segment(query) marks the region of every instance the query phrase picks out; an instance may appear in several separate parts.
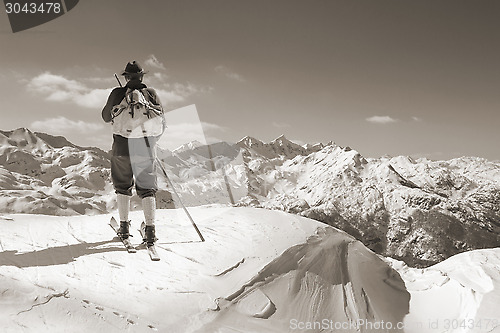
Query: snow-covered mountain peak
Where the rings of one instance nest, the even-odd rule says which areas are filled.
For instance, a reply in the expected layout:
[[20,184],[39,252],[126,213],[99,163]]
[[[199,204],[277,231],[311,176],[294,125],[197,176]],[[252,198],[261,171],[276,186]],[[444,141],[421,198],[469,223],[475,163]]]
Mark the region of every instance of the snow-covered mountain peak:
[[322,143],[315,143],[313,144],[307,143],[301,146],[308,151],[318,151],[325,147],[325,146],[327,146]]
[[67,139],[61,136],[55,136],[40,132],[33,132],[26,128],[17,128],[19,129],[8,131],[0,131],[0,148],[13,147],[27,151],[33,150],[39,152],[45,152],[53,148],[61,148],[68,147],[74,148],[78,147],[67,140]]
[[29,130],[25,128],[20,128],[10,131],[0,131],[1,140],[0,143],[3,149],[9,148],[14,148],[21,149],[27,151],[31,151],[39,153],[48,150],[47,143],[40,139],[39,137]]
[[280,136],[270,142],[270,144],[277,144],[282,145],[289,144],[293,144],[293,142],[292,142],[286,138],[284,134],[281,134]]
[[288,149],[298,150],[303,151],[304,147],[286,138],[285,135],[280,135],[279,137],[269,142],[269,145],[272,145],[278,147],[288,147]]
[[299,155],[306,155],[319,150],[324,146],[320,145],[313,145],[305,147],[288,140],[284,135],[281,135],[268,143],[265,143],[257,139],[247,136],[238,141],[237,145],[245,150],[254,157],[262,157],[269,160],[284,160],[291,159]]
[[316,161],[322,161],[326,160],[329,165],[335,164],[338,165],[344,165],[353,164],[356,166],[367,163],[366,159],[357,151],[352,149],[348,147],[342,147],[335,145],[327,145],[317,152],[312,153],[306,157]]
[[247,136],[245,136],[237,142],[237,145],[240,146],[250,148],[252,148],[256,146],[259,147],[264,145],[264,142],[261,141],[253,137]]
[[197,140],[193,140],[193,141],[187,143],[180,146],[172,151],[172,153],[176,154],[190,150],[194,150],[197,148],[204,146],[204,144],[203,144]]
[[5,132],[2,131],[4,135],[9,136],[12,140],[17,141],[35,139],[34,136],[33,132],[26,128],[19,128],[14,130]]

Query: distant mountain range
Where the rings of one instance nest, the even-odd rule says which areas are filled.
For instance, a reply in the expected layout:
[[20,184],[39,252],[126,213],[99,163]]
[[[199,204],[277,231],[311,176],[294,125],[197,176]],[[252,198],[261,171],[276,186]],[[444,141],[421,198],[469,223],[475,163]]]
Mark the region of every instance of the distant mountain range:
[[[344,230],[360,240],[371,249],[380,254],[403,260],[411,266],[421,267],[439,262],[457,253],[479,248],[498,247],[500,242],[500,163],[474,157],[464,157],[447,161],[416,160],[404,156],[376,158],[365,158],[350,147],[341,147],[333,143],[300,146],[282,136],[268,143],[247,136],[234,144],[222,142],[207,146],[197,142],[188,143],[172,151],[159,149],[158,154],[185,205],[232,204],[282,210],[313,218]],[[78,147],[64,138],[22,129],[0,132],[0,213],[34,213],[56,215],[92,214],[108,212],[116,209],[113,190],[110,180],[110,155],[97,148]],[[169,208],[179,203],[168,193],[165,181],[160,177],[161,190],[158,194],[158,208]],[[136,198],[133,205],[141,205]]]

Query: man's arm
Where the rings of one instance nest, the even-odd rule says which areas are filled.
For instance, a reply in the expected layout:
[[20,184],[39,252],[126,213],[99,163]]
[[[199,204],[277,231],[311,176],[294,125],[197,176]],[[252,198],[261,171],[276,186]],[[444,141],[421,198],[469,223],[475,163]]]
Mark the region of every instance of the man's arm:
[[102,111],[102,116],[103,120],[107,123],[112,121],[112,116],[111,112],[114,106],[119,104],[123,99],[125,95],[126,88],[125,88],[118,87],[113,89],[108,98],[107,102]]

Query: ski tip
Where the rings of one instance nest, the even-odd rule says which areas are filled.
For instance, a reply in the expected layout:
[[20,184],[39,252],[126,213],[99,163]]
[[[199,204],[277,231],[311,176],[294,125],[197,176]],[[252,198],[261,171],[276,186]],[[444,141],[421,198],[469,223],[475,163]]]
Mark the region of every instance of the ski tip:
[[149,246],[146,245],[147,250],[151,260],[154,261],[160,261],[160,257],[157,252],[156,249],[155,245]]

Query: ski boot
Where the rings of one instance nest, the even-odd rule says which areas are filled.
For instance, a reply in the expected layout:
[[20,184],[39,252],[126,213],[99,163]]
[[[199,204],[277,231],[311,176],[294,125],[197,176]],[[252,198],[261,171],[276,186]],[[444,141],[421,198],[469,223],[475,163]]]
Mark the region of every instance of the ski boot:
[[155,235],[155,226],[153,225],[146,225],[145,228],[144,236],[143,241],[146,245],[148,247],[152,246],[157,240],[156,236]]
[[131,223],[130,220],[128,221],[120,221],[120,228],[119,228],[117,233],[120,238],[124,239],[128,239],[130,235],[129,231],[130,223]]

